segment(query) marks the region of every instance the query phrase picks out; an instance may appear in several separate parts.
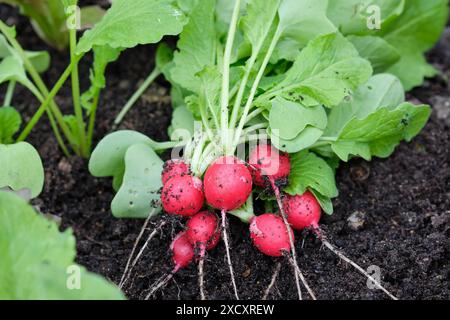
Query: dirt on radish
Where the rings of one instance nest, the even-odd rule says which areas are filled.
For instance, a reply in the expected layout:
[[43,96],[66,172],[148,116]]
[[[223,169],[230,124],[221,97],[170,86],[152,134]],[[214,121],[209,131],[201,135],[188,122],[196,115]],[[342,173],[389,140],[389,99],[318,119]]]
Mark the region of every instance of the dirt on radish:
[[[378,160],[368,163],[357,159],[339,169],[337,178],[340,195],[334,202],[336,212],[331,216],[324,216],[320,224],[332,242],[358,263],[366,267],[372,264],[381,267],[383,283],[397,296],[404,299],[449,299],[450,197],[448,193],[450,180],[449,160],[450,140],[448,119],[441,119],[436,105],[431,120],[421,134],[410,144],[402,144],[388,161]],[[142,226],[143,220],[119,220],[112,217],[108,207],[114,194],[109,181],[94,178],[89,175],[86,162],[79,159],[63,159],[46,123],[42,121],[31,140],[43,157],[47,176],[44,194],[35,203],[45,212],[62,217],[62,228],[72,227],[78,240],[78,262],[118,283],[135,240]],[[319,299],[386,299],[381,291],[367,289],[366,279],[321,247],[321,243],[311,234],[304,234],[304,242],[296,242],[299,264]],[[248,227],[230,215],[230,244],[237,284],[241,298],[261,298],[279,261],[265,256],[255,250],[250,240]],[[108,71],[109,84],[101,103],[103,112],[96,135],[97,141],[107,133],[116,114],[128,97],[128,93],[151,68],[148,64],[153,51],[152,47],[142,47],[126,52]],[[154,223],[162,219],[170,219],[136,265],[124,290],[129,298],[142,299],[147,296],[149,287],[162,275],[170,272],[173,266],[168,244],[182,228],[177,219],[159,217]],[[146,96],[153,99],[140,100],[121,127],[138,130],[155,139],[164,139],[170,120],[170,109],[167,98],[168,88],[164,82],[150,89]],[[225,299],[233,297],[228,268],[224,268],[225,246],[221,242],[216,249],[208,253],[205,265],[205,289],[210,299]],[[197,266],[192,263],[187,269],[179,271],[174,280],[158,293],[154,298],[175,299],[198,299]],[[282,299],[297,299],[292,270],[288,263],[283,261],[281,271],[269,298]],[[448,85],[436,79],[428,81],[423,87],[414,91],[410,98],[433,104],[439,96],[445,101],[449,100]],[[1,9],[0,17],[17,21],[23,30],[20,41],[31,49],[44,48],[27,25],[12,9]],[[430,56],[439,68],[449,75],[450,60],[443,60],[450,45],[448,40],[439,45]],[[46,80],[53,83],[66,64],[65,55],[52,51],[54,55],[53,67]],[[357,211],[364,212],[363,228],[355,232],[346,220]],[[19,96],[18,108],[26,110],[32,97],[26,92]],[[57,100],[63,108],[70,108],[69,92],[62,91]],[[88,73],[88,61],[81,65],[81,72]],[[153,228],[149,226],[144,241]]]

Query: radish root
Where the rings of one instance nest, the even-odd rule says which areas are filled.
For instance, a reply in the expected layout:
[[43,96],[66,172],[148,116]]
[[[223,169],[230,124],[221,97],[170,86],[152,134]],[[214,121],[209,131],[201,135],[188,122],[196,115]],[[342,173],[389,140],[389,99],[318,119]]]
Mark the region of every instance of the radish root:
[[292,264],[294,269],[294,273],[296,285],[298,293],[299,300],[302,300],[302,297],[300,285],[299,274],[296,270],[300,270],[297,263],[297,258],[294,241],[292,235],[292,230],[289,224],[285,213],[283,207],[281,200],[281,196],[278,188],[273,178],[269,176],[269,180],[276,197],[283,221],[288,231],[289,240],[291,248],[292,258]]
[[201,300],[206,300],[206,298],[204,290],[204,269],[205,251],[205,247],[203,244],[201,247],[200,257],[198,266],[198,270],[199,284],[200,294]]
[[295,265],[293,260],[289,255],[288,257],[289,261],[291,264],[296,270],[303,284],[307,290],[310,296],[313,300],[317,300],[315,293],[312,290],[306,280],[303,274],[299,268],[298,265]]
[[227,222],[226,211],[222,209],[221,213],[222,225],[222,236],[224,241],[227,257],[227,258],[230,274],[235,296],[238,301],[239,297],[236,284],[235,279],[233,268],[231,260],[230,250],[228,238],[227,227]]
[[156,234],[158,229],[162,228],[166,223],[166,221],[162,221],[156,226],[154,230],[149,236],[146,242],[139,252],[137,256],[134,260],[132,264],[131,264],[132,259],[139,243],[146,229],[151,217],[153,216],[151,212],[145,221],[141,230],[135,242],[129,257],[127,261],[125,269],[119,283],[119,288],[122,289],[125,284],[128,280],[134,267],[145,249],[150,241]]
[[347,257],[341,252],[337,249],[323,236],[321,230],[317,226],[314,230],[315,234],[328,249],[335,254],[341,259],[351,265],[358,271],[373,282],[376,286],[389,296],[390,298],[394,300],[398,300],[398,298],[396,297],[386,289],[375,279],[364,270],[363,268]]
[[281,262],[278,262],[276,266],[270,282],[269,285],[265,291],[264,296],[263,294],[262,300],[267,300],[268,297],[272,289],[276,282],[276,281],[281,269]]
[[176,269],[174,269],[171,273],[167,275],[160,278],[155,284],[150,287],[150,291],[146,297],[145,300],[149,300],[151,296],[155,294],[159,289],[166,285],[172,279],[174,275],[178,270]]

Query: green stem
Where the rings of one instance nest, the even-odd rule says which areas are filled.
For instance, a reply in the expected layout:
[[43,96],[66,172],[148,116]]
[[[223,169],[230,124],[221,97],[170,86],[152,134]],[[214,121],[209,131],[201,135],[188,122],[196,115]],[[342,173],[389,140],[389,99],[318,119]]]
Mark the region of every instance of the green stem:
[[259,108],[255,109],[254,111],[250,112],[246,118],[246,123],[244,124],[247,124],[252,120],[263,112],[263,109]]
[[246,71],[240,85],[239,90],[236,97],[232,112],[232,115],[230,123],[230,128],[235,128],[238,115],[239,108],[240,108],[245,91],[251,71],[252,70],[257,58],[259,51],[258,52],[254,52],[250,58],[246,68]]
[[199,137],[199,139],[198,143],[195,148],[192,158],[191,163],[191,168],[194,174],[198,176],[202,175],[201,174],[199,168],[200,164],[200,160],[202,155],[206,140],[206,136],[201,132],[201,137]]
[[[9,42],[19,55],[23,62],[27,71],[30,75],[38,88],[46,98],[50,94],[45,84],[37,71],[31,62],[28,58],[25,52],[19,43],[15,38],[10,36],[8,28],[9,28],[4,22],[0,20],[0,31],[2,32]],[[55,116],[57,122],[69,142],[72,146],[76,146],[76,141],[73,136],[69,128],[65,122],[62,114],[59,108],[53,100],[52,98],[49,103],[52,112]],[[81,55],[77,57],[77,60],[81,59]]]
[[53,115],[52,114],[49,110],[46,110],[50,123],[51,126],[58,144],[66,157],[69,158],[70,156],[70,154],[67,148],[61,135],[58,127]]
[[11,103],[13,96],[16,84],[16,81],[13,81],[13,80],[9,82],[5,96],[4,102],[4,106],[11,106]]
[[[46,112],[48,116],[50,123],[52,129],[59,145],[61,148],[64,154],[68,157],[70,156],[68,151],[62,138],[52,113],[47,108]],[[36,89],[32,90],[31,91],[39,101],[41,104],[44,103],[44,98],[40,92]]]
[[69,37],[70,37],[70,55],[71,61],[76,61],[72,68],[71,82],[72,86],[72,93],[74,109],[75,116],[77,124],[78,134],[78,141],[79,143],[81,156],[86,157],[88,156],[87,144],[85,128],[85,125],[83,117],[83,111],[81,106],[80,95],[79,75],[78,68],[78,63],[76,51],[77,41],[76,29],[71,29]]
[[253,103],[259,84],[263,76],[264,76],[265,70],[269,62],[273,52],[281,36],[283,30],[279,25],[276,31],[269,48],[258,73],[251,89],[249,97],[246,104],[238,127],[235,134],[234,139],[233,148],[233,152],[237,145],[246,122],[247,116]]
[[155,151],[160,151],[174,148],[175,147],[180,145],[180,141],[168,141],[166,142],[160,142],[152,146]]
[[120,124],[125,116],[140,97],[148,88],[153,82],[161,73],[161,71],[157,68],[155,68],[150,74],[147,78],[134,94],[133,94],[117,116],[114,122],[116,126]]
[[92,108],[89,116],[89,120],[87,138],[87,149],[89,153],[91,152],[93,135],[95,127],[95,123],[97,110],[99,102],[100,91],[101,90],[97,89],[93,98]]
[[49,94],[41,104],[40,106],[26,126],[20,135],[17,141],[24,141],[28,136],[31,132],[42,116],[47,110],[47,108],[50,102],[56,95],[70,75],[71,71],[72,63],[66,69],[60,77]]
[[240,11],[241,0],[236,0],[231,21],[230,26],[228,33],[224,56],[223,63],[223,72],[222,85],[220,105],[221,107],[221,131],[222,143],[225,148],[225,153],[229,154],[229,134],[228,130],[229,126],[228,119],[229,114],[228,106],[229,102],[230,70],[231,55],[237,26],[238,19]]

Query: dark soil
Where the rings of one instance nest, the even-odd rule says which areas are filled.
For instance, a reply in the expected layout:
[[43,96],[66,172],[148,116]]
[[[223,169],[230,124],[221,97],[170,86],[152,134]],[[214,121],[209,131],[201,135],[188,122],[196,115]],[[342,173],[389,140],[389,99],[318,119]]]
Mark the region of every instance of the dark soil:
[[[383,284],[401,299],[450,299],[450,110],[450,90],[443,76],[430,80],[410,94],[410,100],[433,104],[433,115],[423,132],[410,144],[402,143],[389,159],[367,162],[356,159],[338,169],[337,179],[340,195],[334,202],[335,214],[322,218],[322,226],[333,243],[364,267],[375,265],[381,267]],[[109,205],[114,196],[110,179],[94,179],[87,170],[87,162],[78,158],[64,159],[44,118],[34,131],[30,140],[40,151],[46,170],[46,185],[43,194],[35,202],[43,211],[62,217],[62,228],[72,228],[77,238],[78,261],[92,271],[103,275],[115,283],[119,282],[133,244],[143,224],[143,220],[118,220],[111,216]],[[368,289],[364,278],[329,252],[310,234],[296,234],[298,241],[299,263],[319,299],[386,299],[381,291]],[[140,81],[151,71],[153,50],[150,45],[126,51],[108,70],[108,87],[102,95],[95,139],[99,140],[110,130],[113,119]],[[260,299],[268,284],[277,261],[264,256],[254,249],[249,240],[248,227],[234,218],[230,218],[232,253],[240,296],[246,299]],[[181,228],[178,223],[170,223],[164,227],[163,234],[153,240],[135,269],[124,291],[130,299],[142,299],[153,282],[172,268],[168,250],[173,234]],[[167,139],[166,130],[170,122],[171,110],[166,85],[162,81],[150,89],[127,117],[122,127],[137,130],[157,140]],[[233,297],[223,243],[208,254],[205,265],[207,294],[209,299],[229,299]],[[159,293],[157,298],[170,299],[199,299],[196,267],[193,265],[175,276],[175,280]],[[20,41],[28,50],[50,49],[38,39],[25,20],[9,7],[1,5],[0,17],[17,26]],[[284,260],[282,270],[271,299],[297,299],[291,267]],[[448,27],[442,41],[429,55],[429,59],[448,77],[450,73],[450,30]],[[26,90],[18,89],[13,105],[21,110],[26,122],[39,104]],[[43,78],[49,85],[54,83],[68,62],[68,54],[51,51],[53,58],[52,68]],[[57,97],[57,102],[68,114],[71,108],[70,88],[66,86]],[[87,56],[81,64],[82,88],[88,87],[88,70],[91,58]],[[359,229],[351,228],[347,220],[355,212],[365,225]]]

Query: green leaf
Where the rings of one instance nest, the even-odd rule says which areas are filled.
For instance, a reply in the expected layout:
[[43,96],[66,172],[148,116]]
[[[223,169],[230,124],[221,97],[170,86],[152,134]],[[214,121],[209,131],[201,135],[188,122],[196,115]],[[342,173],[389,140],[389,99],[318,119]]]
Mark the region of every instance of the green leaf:
[[171,70],[171,77],[173,81],[184,88],[197,93],[200,85],[199,80],[196,76],[198,72],[202,71],[207,66],[214,66],[216,57],[216,38],[214,16],[215,0],[203,0],[197,5],[191,14],[189,22],[185,27],[178,42],[178,47],[179,51],[175,52],[174,57],[174,65]]
[[27,77],[26,73],[21,61],[15,56],[9,56],[5,58],[0,62],[0,84],[6,82],[11,81],[15,81],[21,84],[26,87],[36,96],[40,96],[40,92],[34,85]]
[[96,177],[113,177],[119,174],[123,174],[125,166],[124,158],[128,148],[137,143],[143,143],[153,147],[158,144],[146,136],[138,132],[126,130],[122,130],[109,134],[103,138],[96,147],[91,156],[89,163],[89,170],[92,175]]
[[117,60],[122,50],[121,48],[113,48],[107,45],[102,46],[94,46],[93,50],[94,54],[94,59],[93,66],[90,72],[90,77],[91,85],[89,89],[81,96],[82,106],[91,113],[93,106],[93,100],[98,96],[100,92],[106,85],[105,72],[108,64]]
[[20,9],[20,13],[30,18],[32,26],[35,30],[38,36],[57,49],[62,50],[69,44],[69,36],[66,27],[66,15],[62,1],[53,1],[35,0],[31,1],[25,0],[2,0],[1,2],[5,2],[13,5],[17,5]]
[[338,34],[330,34],[319,37],[309,43],[307,47],[300,53],[291,69],[286,73],[286,78],[276,87],[262,95],[260,99],[267,99],[267,97],[280,96],[292,101],[299,101],[306,105],[305,101],[312,100],[319,104],[323,104],[329,108],[338,104],[355,89],[361,84],[367,81],[371,75],[372,69],[369,62],[359,57],[359,54],[352,44],[342,36]]
[[325,196],[324,196],[317,191],[313,189],[311,191],[319,203],[322,209],[325,213],[329,215],[333,214],[334,210],[332,202],[330,198]]
[[383,38],[398,50],[402,59],[387,71],[399,77],[407,91],[421,84],[425,77],[430,77],[436,75],[436,70],[425,61],[424,53],[433,47],[438,40],[446,24],[448,16],[448,0],[409,0],[405,2],[405,9],[402,15],[386,28],[382,30]]
[[9,187],[16,191],[23,189],[29,189],[33,198],[37,197],[42,192],[44,181],[44,169],[38,152],[29,144],[25,142],[21,142],[13,145],[0,145],[0,173],[0,188],[5,187]]
[[20,113],[11,107],[5,106],[0,108],[0,144],[8,144],[13,142],[13,136],[20,128],[22,121]]
[[326,15],[328,3],[328,0],[282,0],[278,13],[280,21],[279,25],[282,31],[282,35],[274,55],[286,58],[282,51],[286,49],[289,45],[291,53],[296,46],[298,51],[304,47],[309,41],[314,39],[319,36],[331,33],[337,31],[336,28]]
[[354,117],[362,119],[374,112],[381,107],[385,107],[390,109],[394,109],[405,100],[405,96],[403,87],[399,79],[392,75],[388,74],[379,74],[370,78],[366,84],[360,86],[354,93],[350,101],[345,101],[335,108],[332,109],[329,114],[328,126],[325,135],[330,136],[337,136],[345,125]]
[[141,44],[157,43],[166,35],[178,35],[182,30],[183,26],[187,23],[187,19],[183,12],[174,5],[172,0],[134,0],[131,6],[128,0],[115,0],[112,5],[103,18],[94,28],[85,32],[79,42],[77,49],[78,54],[90,51],[95,46],[101,46],[108,45],[114,48],[131,48]]
[[158,45],[156,52],[155,59],[156,67],[164,73],[166,73],[164,71],[170,64],[172,62],[174,53],[172,49],[164,42],[163,42]]
[[327,114],[322,106],[306,107],[299,103],[288,101],[282,98],[276,98],[272,103],[272,107],[270,112],[269,121],[272,133],[285,140],[291,140],[296,138],[308,125],[321,129],[325,129],[327,122]]
[[172,117],[171,125],[169,128],[169,133],[171,140],[176,141],[180,139],[183,139],[187,136],[192,137],[194,133],[194,122],[195,120],[191,112],[184,106],[180,106],[173,110]]
[[330,1],[328,8],[328,15],[333,22],[343,34],[367,34],[371,31],[368,26],[372,22],[371,18],[374,14],[371,8],[375,6],[380,9],[379,10],[381,17],[380,23],[383,30],[390,22],[398,17],[404,11],[405,2],[410,1],[400,0],[395,1],[389,0],[347,0],[345,1]]
[[268,134],[270,135],[272,144],[280,150],[286,152],[291,153],[295,153],[308,148],[318,141],[323,134],[323,130],[311,126],[307,126],[298,136],[291,140],[286,140],[279,137],[272,133],[269,127]]
[[[63,233],[59,232],[56,223],[45,218],[34,211],[32,207],[19,197],[13,194],[0,191],[0,255],[3,259],[0,259],[0,289],[0,300],[63,299],[71,300],[76,299],[123,299],[123,296],[116,287],[100,277],[88,272],[74,263],[75,253],[75,240],[71,230],[67,230]],[[68,285],[71,270],[78,272],[81,280],[79,289],[68,289]]]
[[354,118],[344,127],[339,136],[337,141],[332,144],[332,149],[342,160],[347,161],[350,155],[358,155],[369,161],[373,155],[382,158],[389,156],[401,140],[405,140],[410,141],[413,137],[419,133],[426,123],[431,113],[430,107],[425,105],[415,106],[409,103],[404,103],[393,109],[385,108],[381,108],[364,119],[360,119]]
[[80,10],[81,25],[81,29],[89,29],[93,27],[99,22],[101,21],[105,14],[106,13],[104,9],[98,5],[90,5],[88,6],[82,7]]
[[[46,51],[25,51],[25,54],[38,73],[42,73],[48,70],[51,61],[50,54]],[[0,60],[9,56],[14,56],[21,60],[20,56],[18,54],[10,45],[4,36],[0,33]],[[23,65],[23,60],[22,63]]]
[[280,0],[249,0],[247,7],[247,14],[241,19],[241,27],[245,36],[252,45],[253,49],[259,51],[270,31],[272,23],[277,15],[278,8],[280,4]]
[[303,194],[308,189],[313,189],[325,197],[332,198],[336,197],[339,194],[336,186],[334,172],[327,162],[313,153],[307,151],[303,151],[291,155],[291,170],[289,178],[289,184],[284,190],[289,194],[294,195]]
[[125,155],[125,170],[122,185],[112,202],[111,209],[114,216],[120,218],[144,218],[158,214],[161,210],[160,197],[159,191],[162,187],[161,175],[163,168],[163,162],[148,144],[137,143],[128,148]]
[[395,48],[382,38],[373,36],[347,36],[348,40],[353,44],[358,51],[361,57],[370,61],[374,70],[374,73],[378,73],[386,71],[390,67],[401,59],[400,55],[396,48]]

